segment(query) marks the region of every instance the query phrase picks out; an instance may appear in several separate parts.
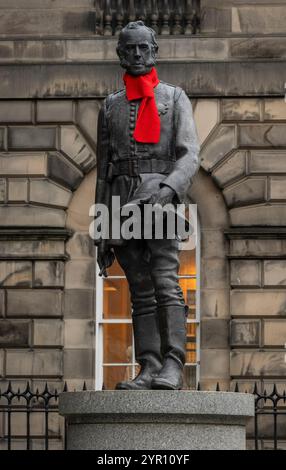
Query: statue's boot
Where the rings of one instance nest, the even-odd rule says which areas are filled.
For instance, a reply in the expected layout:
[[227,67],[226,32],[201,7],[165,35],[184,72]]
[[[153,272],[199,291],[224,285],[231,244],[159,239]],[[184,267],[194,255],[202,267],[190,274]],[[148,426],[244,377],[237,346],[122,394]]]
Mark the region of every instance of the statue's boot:
[[120,382],[116,385],[116,389],[121,390],[144,390],[151,389],[151,381],[159,372],[162,366],[162,361],[160,347],[160,336],[156,311],[152,313],[137,315],[132,315],[135,347],[135,358],[141,367],[140,371],[132,381],[124,381]]
[[177,306],[174,305],[170,306],[166,306],[158,307],[158,315],[161,340],[161,349],[163,360],[163,365],[158,375],[152,380],[151,387],[154,389],[163,389],[180,390],[183,385],[183,368],[185,363],[186,345],[186,324],[188,309],[188,305]]

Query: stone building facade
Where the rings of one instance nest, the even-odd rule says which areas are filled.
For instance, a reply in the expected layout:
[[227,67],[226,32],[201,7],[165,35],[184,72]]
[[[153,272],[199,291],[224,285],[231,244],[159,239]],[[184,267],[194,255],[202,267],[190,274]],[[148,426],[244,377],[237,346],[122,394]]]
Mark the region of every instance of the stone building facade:
[[[96,172],[97,117],[103,98],[109,93],[122,87],[122,73],[115,53],[116,35],[122,23],[115,7],[119,2],[96,2],[90,0],[0,0],[0,317],[0,380],[2,389],[10,381],[22,388],[28,379],[33,388],[42,387],[46,381],[58,389],[65,380],[71,388],[80,387],[84,379],[90,389],[94,386],[96,363],[95,346],[97,289],[94,247],[88,232],[91,219],[89,211],[94,199]],[[159,59],[157,68],[160,79],[184,87],[192,101],[201,147],[201,168],[189,192],[190,201],[197,204],[200,226],[199,288],[197,292],[200,308],[199,380],[203,388],[213,388],[219,380],[222,389],[233,388],[236,381],[245,390],[252,389],[255,381],[263,389],[269,389],[275,381],[282,390],[286,385],[286,106],[284,98],[286,77],[286,0],[202,0],[193,2],[164,2],[170,7],[152,21],[158,28]],[[196,8],[200,23],[188,14],[190,5]],[[56,419],[51,424],[51,432],[57,432],[60,424]],[[146,2],[147,9],[138,15],[147,15],[154,2]],[[175,4],[181,8],[179,18],[174,16]],[[265,437],[272,431],[265,420]]]

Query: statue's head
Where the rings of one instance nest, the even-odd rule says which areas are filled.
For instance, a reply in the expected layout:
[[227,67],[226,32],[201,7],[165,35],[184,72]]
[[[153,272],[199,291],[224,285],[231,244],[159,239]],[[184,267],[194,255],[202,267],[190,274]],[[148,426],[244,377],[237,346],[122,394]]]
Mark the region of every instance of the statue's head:
[[158,45],[155,38],[155,31],[144,24],[143,21],[129,22],[120,32],[118,43],[116,50],[120,60],[120,65],[130,74],[136,76],[145,74],[151,71],[156,62],[156,57],[158,49]]

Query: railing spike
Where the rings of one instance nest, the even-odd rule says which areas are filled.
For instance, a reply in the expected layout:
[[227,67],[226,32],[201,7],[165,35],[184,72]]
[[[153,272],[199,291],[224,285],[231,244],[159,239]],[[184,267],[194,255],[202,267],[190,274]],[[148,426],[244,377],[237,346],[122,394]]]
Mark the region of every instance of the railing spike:
[[200,382],[198,382],[197,387],[197,391],[200,391],[201,390],[201,386]]
[[68,392],[68,386],[66,381],[65,380],[64,385],[63,392]]
[[257,382],[255,382],[253,393],[255,395],[259,394],[258,393],[258,391]]
[[216,391],[219,392],[220,390],[219,382],[217,382],[216,387]]
[[239,393],[239,387],[238,382],[236,382],[234,391],[237,393],[238,391]]
[[6,393],[12,393],[12,385],[11,380],[9,380],[8,385],[8,387]]
[[46,381],[43,394],[48,394],[49,393],[48,384]]
[[87,386],[85,380],[83,386],[83,391],[87,391]]

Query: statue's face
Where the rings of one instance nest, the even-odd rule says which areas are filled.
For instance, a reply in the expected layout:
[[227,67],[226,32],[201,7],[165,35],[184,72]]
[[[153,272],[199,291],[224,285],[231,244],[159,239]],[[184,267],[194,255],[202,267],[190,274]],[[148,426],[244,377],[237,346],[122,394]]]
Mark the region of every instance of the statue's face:
[[152,37],[150,32],[144,28],[140,28],[135,30],[130,30],[125,33],[121,41],[120,51],[117,47],[117,52],[120,59],[120,65],[127,70],[128,73],[135,76],[143,75],[151,71],[156,62],[156,53],[155,48],[152,42]]

